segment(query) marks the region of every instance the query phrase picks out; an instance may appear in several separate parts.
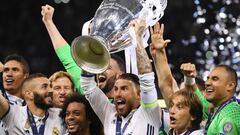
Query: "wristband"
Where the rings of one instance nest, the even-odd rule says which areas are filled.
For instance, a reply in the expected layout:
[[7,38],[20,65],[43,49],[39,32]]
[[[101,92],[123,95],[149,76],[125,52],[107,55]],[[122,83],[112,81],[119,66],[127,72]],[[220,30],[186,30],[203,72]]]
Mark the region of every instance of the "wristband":
[[184,76],[184,81],[185,85],[191,85],[195,84],[195,78],[186,76]]
[[88,71],[82,70],[81,76],[86,77],[91,77],[95,76],[95,74],[87,72]]

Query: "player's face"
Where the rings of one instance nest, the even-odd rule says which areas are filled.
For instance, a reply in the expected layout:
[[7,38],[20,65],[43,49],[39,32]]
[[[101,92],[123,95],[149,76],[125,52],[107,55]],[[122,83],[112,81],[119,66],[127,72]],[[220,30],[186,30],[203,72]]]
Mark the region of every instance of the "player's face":
[[34,79],[34,85],[35,85],[32,91],[33,91],[34,97],[34,102],[36,106],[42,109],[47,109],[51,107],[52,107],[52,91],[50,87],[50,81],[47,79],[49,78],[42,77]]
[[97,76],[97,80],[99,84],[98,85],[101,90],[105,93],[106,93],[112,90],[113,87],[117,77],[121,74],[122,74],[122,72],[119,67],[117,62],[113,59],[110,59],[110,64],[107,70]]
[[10,93],[14,94],[16,90],[18,90],[21,86],[22,83],[26,77],[26,74],[24,73],[22,64],[20,62],[13,60],[11,60],[9,61],[4,64],[3,71],[3,83],[4,89]]
[[71,103],[67,106],[65,120],[66,125],[69,133],[72,134],[80,133],[81,131],[82,130],[83,130],[88,127],[90,122],[87,119],[87,117],[85,109],[85,105],[81,103],[77,102],[73,102]]
[[170,102],[169,106],[170,120],[170,127],[176,130],[180,133],[184,132],[185,131],[189,128],[191,128],[191,121],[194,120],[190,113],[190,108],[186,105],[184,103],[185,98],[181,95],[178,96],[174,97]]
[[116,109],[119,115],[124,116],[124,117],[128,115],[132,110],[137,108],[139,106],[140,102],[139,89],[138,91],[134,83],[129,80],[119,79],[115,82],[115,84],[113,89],[114,91],[114,101]]
[[65,100],[67,96],[71,94],[73,91],[73,87],[72,87],[73,85],[71,81],[70,82],[69,78],[65,77],[62,77],[58,78],[51,83],[53,91],[53,103],[54,107],[58,107],[60,108],[62,107]]
[[205,83],[205,88],[206,86],[205,92],[205,96],[207,100],[217,106],[224,102],[229,96],[229,92],[226,91],[230,88],[229,87],[230,84],[228,72],[223,68],[221,67],[216,67],[216,68],[212,70],[207,78],[206,82]]

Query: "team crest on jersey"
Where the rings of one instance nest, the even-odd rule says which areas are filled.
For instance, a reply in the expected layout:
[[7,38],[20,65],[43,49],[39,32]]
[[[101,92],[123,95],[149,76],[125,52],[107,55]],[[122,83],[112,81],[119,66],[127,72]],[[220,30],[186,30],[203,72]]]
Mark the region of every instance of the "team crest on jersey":
[[60,135],[60,130],[56,127],[55,126],[52,130],[52,135]]
[[30,127],[30,123],[28,119],[27,119],[24,125],[25,130],[26,129],[29,129]]
[[223,129],[224,133],[227,133],[231,132],[231,131],[233,127],[232,123],[228,122],[224,124]]

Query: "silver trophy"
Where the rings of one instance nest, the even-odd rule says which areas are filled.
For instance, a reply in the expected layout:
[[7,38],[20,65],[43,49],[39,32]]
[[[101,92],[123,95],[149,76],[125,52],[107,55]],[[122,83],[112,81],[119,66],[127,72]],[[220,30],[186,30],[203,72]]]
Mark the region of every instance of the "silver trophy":
[[86,71],[90,73],[95,73],[95,74],[104,72],[108,67],[110,59],[110,53],[118,52],[131,45],[131,38],[129,33],[129,29],[128,25],[130,21],[141,16],[146,18],[147,25],[150,26],[154,25],[163,15],[163,12],[167,4],[167,0],[114,0],[103,0],[100,6],[97,10],[91,23],[90,26],[89,36],[80,36],[74,39],[72,43],[71,50],[72,57],[79,67]]

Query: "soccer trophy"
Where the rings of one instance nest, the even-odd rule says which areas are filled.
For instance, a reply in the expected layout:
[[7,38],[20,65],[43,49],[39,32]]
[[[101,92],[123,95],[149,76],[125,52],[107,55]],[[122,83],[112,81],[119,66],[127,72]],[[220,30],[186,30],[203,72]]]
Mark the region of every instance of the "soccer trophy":
[[147,26],[152,26],[162,17],[167,4],[167,0],[103,0],[103,1],[97,10],[90,24],[89,32],[89,36],[80,36],[74,39],[72,43],[71,49],[71,53],[73,58],[77,65],[87,72],[96,74],[103,72],[108,68],[110,57],[110,53],[118,52],[122,50],[132,44],[129,29],[129,22],[134,19],[140,17],[144,17],[146,20]]

